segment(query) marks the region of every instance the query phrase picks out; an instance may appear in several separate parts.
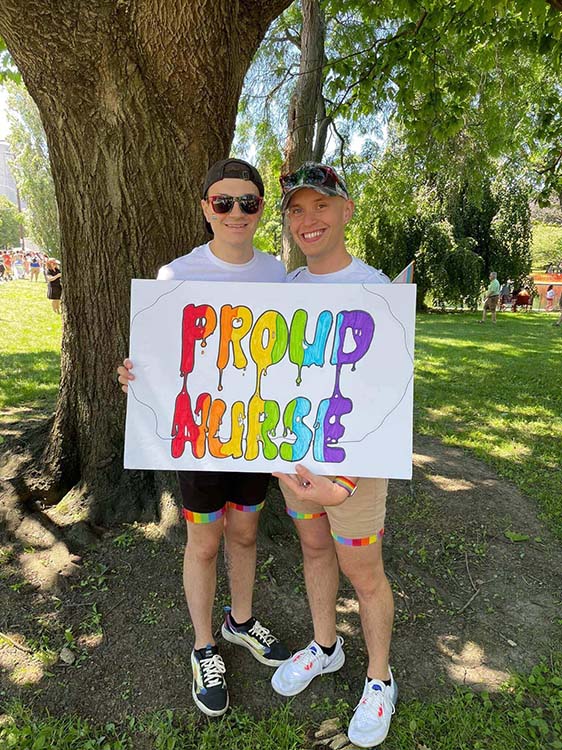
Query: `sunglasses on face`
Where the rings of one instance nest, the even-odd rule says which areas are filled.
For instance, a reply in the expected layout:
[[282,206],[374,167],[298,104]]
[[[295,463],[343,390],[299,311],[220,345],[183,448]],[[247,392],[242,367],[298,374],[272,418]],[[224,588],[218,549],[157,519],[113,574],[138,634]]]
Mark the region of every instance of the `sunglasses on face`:
[[333,169],[324,165],[303,165],[300,169],[295,172],[280,176],[280,182],[283,194],[298,186],[324,186],[335,191],[339,194],[347,197],[348,193],[345,185],[341,179]]
[[237,197],[221,194],[208,196],[208,201],[211,206],[213,211],[217,214],[227,214],[231,212],[236,201],[243,213],[251,215],[256,214],[259,210],[263,202],[263,198],[257,195],[251,194],[245,194]]

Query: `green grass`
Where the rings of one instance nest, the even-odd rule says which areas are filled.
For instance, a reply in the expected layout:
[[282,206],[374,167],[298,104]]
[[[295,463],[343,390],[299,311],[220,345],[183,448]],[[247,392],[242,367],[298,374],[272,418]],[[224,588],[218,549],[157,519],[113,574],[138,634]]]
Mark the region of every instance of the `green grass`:
[[445,443],[469,450],[492,466],[500,475],[512,481],[525,493],[538,501],[543,515],[548,518],[555,532],[562,538],[562,388],[560,374],[562,359],[562,329],[551,326],[556,316],[542,313],[498,314],[498,324],[478,325],[478,314],[431,314],[418,316],[416,338],[415,424],[417,432],[439,438]]
[[21,280],[0,284],[0,321],[2,333],[0,340],[0,380],[2,384],[0,391],[0,424],[8,418],[11,422],[21,417],[24,411],[33,410],[49,411],[53,409],[58,388],[60,365],[61,317],[53,312],[50,301],[46,297],[46,285],[43,281],[35,282]]
[[266,718],[254,719],[242,711],[233,710],[222,719],[209,722],[201,715],[167,711],[141,718],[131,717],[121,725],[111,723],[98,727],[76,717],[58,719],[49,716],[38,718],[20,704],[16,703],[7,707],[5,723],[0,728],[0,749],[28,750],[134,750],[142,740],[142,746],[163,750],[291,750],[303,747],[305,736],[304,727],[293,717],[289,706],[278,709]]
[[[133,750],[140,745],[158,750],[295,750],[312,747],[314,727],[326,716],[341,715],[344,729],[351,714],[350,707],[322,705],[321,717],[312,716],[309,725],[295,718],[290,703],[266,717],[256,719],[236,708],[222,719],[209,722],[193,713],[167,711],[143,718],[132,717],[119,726],[112,723],[97,727],[77,718],[56,719],[49,716],[38,718],[19,704],[8,706],[0,730],[0,748],[23,750]],[[416,748],[434,750],[562,750],[562,679],[559,675],[562,665],[560,660],[549,666],[539,664],[527,678],[515,677],[498,695],[476,694],[466,689],[459,689],[448,699],[432,703],[413,701],[400,705],[393,720],[390,735],[384,744],[385,750],[412,750]]]
[[537,223],[533,223],[532,230],[532,268],[534,272],[543,272],[547,263],[554,261],[562,260],[562,225]]

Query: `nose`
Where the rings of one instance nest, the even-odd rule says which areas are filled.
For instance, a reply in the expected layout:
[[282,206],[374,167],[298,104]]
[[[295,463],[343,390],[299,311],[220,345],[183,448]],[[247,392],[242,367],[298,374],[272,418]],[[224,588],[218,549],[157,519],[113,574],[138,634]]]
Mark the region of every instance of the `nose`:
[[236,218],[240,217],[245,215],[240,206],[239,201],[234,201],[234,204],[232,210],[230,211],[230,215],[235,217]]
[[316,212],[312,209],[304,209],[301,216],[302,224],[307,225],[315,223],[316,219]]

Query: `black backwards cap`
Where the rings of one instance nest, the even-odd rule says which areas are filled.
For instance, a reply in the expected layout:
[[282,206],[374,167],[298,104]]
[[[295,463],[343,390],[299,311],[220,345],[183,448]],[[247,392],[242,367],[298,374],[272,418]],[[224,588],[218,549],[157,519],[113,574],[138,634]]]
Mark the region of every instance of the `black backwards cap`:
[[[264,197],[264,188],[263,181],[257,169],[247,162],[242,160],[229,158],[217,162],[211,166],[206,175],[203,187],[203,199],[206,199],[209,188],[215,183],[227,178],[232,178],[246,180],[251,182],[257,186],[260,196]],[[205,219],[205,225],[208,233],[212,235],[212,229],[210,224]]]
[[257,169],[250,164],[242,160],[236,159],[226,159],[215,163],[209,169],[205,178],[203,189],[203,198],[207,198],[207,193],[211,185],[226,178],[232,178],[250,181],[254,183],[258,189],[260,197],[264,197],[264,187],[262,179]]

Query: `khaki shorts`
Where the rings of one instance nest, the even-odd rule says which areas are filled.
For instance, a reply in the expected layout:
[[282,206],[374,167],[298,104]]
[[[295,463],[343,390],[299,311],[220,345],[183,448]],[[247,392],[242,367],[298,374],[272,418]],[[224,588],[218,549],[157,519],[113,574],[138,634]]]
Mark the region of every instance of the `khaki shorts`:
[[280,483],[280,487],[285,500],[287,512],[293,519],[308,520],[327,515],[333,538],[339,543],[354,546],[363,546],[374,543],[383,536],[386,507],[388,480],[376,478],[359,478],[356,493],[339,506],[322,506],[313,502],[298,500],[293,491]]
[[499,298],[499,295],[494,295],[487,298],[484,303],[484,310],[495,311],[496,309]]

